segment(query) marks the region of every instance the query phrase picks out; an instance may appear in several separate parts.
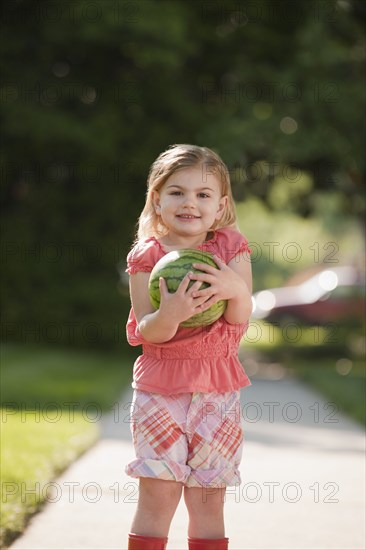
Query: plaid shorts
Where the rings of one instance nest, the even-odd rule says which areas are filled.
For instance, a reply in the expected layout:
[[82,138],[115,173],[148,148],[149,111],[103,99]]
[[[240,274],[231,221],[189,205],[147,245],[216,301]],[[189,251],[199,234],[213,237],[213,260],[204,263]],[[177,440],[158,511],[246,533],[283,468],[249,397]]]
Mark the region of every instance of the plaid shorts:
[[240,483],[240,475],[238,469],[241,460],[244,438],[240,412],[239,391],[223,393],[185,393],[173,395],[164,395],[135,390],[131,410],[131,430],[137,458],[126,466],[126,473],[132,477],[147,477],[180,482],[189,487],[221,487],[232,486]]

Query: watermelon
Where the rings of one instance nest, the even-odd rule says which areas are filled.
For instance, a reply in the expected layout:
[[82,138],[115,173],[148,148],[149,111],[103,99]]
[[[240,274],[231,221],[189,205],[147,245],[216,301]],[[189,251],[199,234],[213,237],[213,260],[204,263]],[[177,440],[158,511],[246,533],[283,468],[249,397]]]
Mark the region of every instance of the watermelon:
[[[150,275],[149,282],[149,293],[152,306],[157,310],[160,305],[159,277],[163,277],[165,279],[169,293],[174,293],[183,279],[189,271],[199,273],[204,272],[193,267],[192,263],[205,263],[216,268],[218,267],[211,254],[200,250],[187,248],[170,252],[163,256],[155,265]],[[227,304],[227,300],[222,300],[214,304],[208,309],[193,316],[181,323],[180,326],[190,328],[209,325],[216,321],[224,312]],[[210,286],[208,283],[203,282],[200,289],[206,288]],[[187,287],[189,288],[196,282],[192,279]]]

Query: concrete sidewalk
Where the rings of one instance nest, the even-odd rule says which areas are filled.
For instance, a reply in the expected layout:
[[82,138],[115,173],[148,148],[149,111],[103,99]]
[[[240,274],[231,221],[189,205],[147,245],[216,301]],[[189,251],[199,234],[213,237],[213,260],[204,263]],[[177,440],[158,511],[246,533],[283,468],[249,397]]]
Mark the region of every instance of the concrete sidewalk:
[[[246,440],[241,468],[242,486],[228,489],[225,508],[227,535],[230,540],[230,550],[258,549],[263,550],[365,550],[365,433],[362,427],[341,414],[319,394],[309,389],[291,377],[280,378],[283,373],[278,366],[262,366],[256,376],[251,376],[252,386],[242,391],[242,409]],[[47,504],[41,512],[33,518],[24,534],[11,546],[11,550],[121,550],[126,549],[126,539],[136,506],[138,484],[124,474],[124,465],[134,458],[129,426],[128,412],[132,394],[128,391],[111,414],[102,419],[100,441],[56,480],[55,502]],[[181,501],[171,527],[168,546],[169,550],[186,550],[187,513]]]

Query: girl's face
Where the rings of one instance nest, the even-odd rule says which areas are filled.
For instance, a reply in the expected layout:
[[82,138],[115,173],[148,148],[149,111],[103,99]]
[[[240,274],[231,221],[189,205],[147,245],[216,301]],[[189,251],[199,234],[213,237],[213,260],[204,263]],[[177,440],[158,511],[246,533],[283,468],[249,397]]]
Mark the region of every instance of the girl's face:
[[220,219],[227,205],[227,196],[221,197],[221,186],[218,178],[215,174],[205,173],[205,167],[193,167],[180,170],[172,174],[165,183],[159,192],[154,191],[153,200],[156,213],[161,216],[161,220],[171,233],[183,236],[199,236],[207,233],[216,220]]

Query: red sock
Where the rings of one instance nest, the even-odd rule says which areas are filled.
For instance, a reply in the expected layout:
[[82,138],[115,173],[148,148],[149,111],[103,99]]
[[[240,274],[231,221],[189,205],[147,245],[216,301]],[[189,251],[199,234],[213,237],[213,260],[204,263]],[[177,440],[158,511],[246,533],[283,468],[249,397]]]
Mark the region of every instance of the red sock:
[[153,537],[138,535],[130,533],[128,536],[128,550],[165,550],[167,542],[167,537],[162,538],[158,537]]
[[228,550],[228,544],[229,540],[228,538],[218,539],[202,539],[192,538],[188,537],[188,544],[189,550]]

